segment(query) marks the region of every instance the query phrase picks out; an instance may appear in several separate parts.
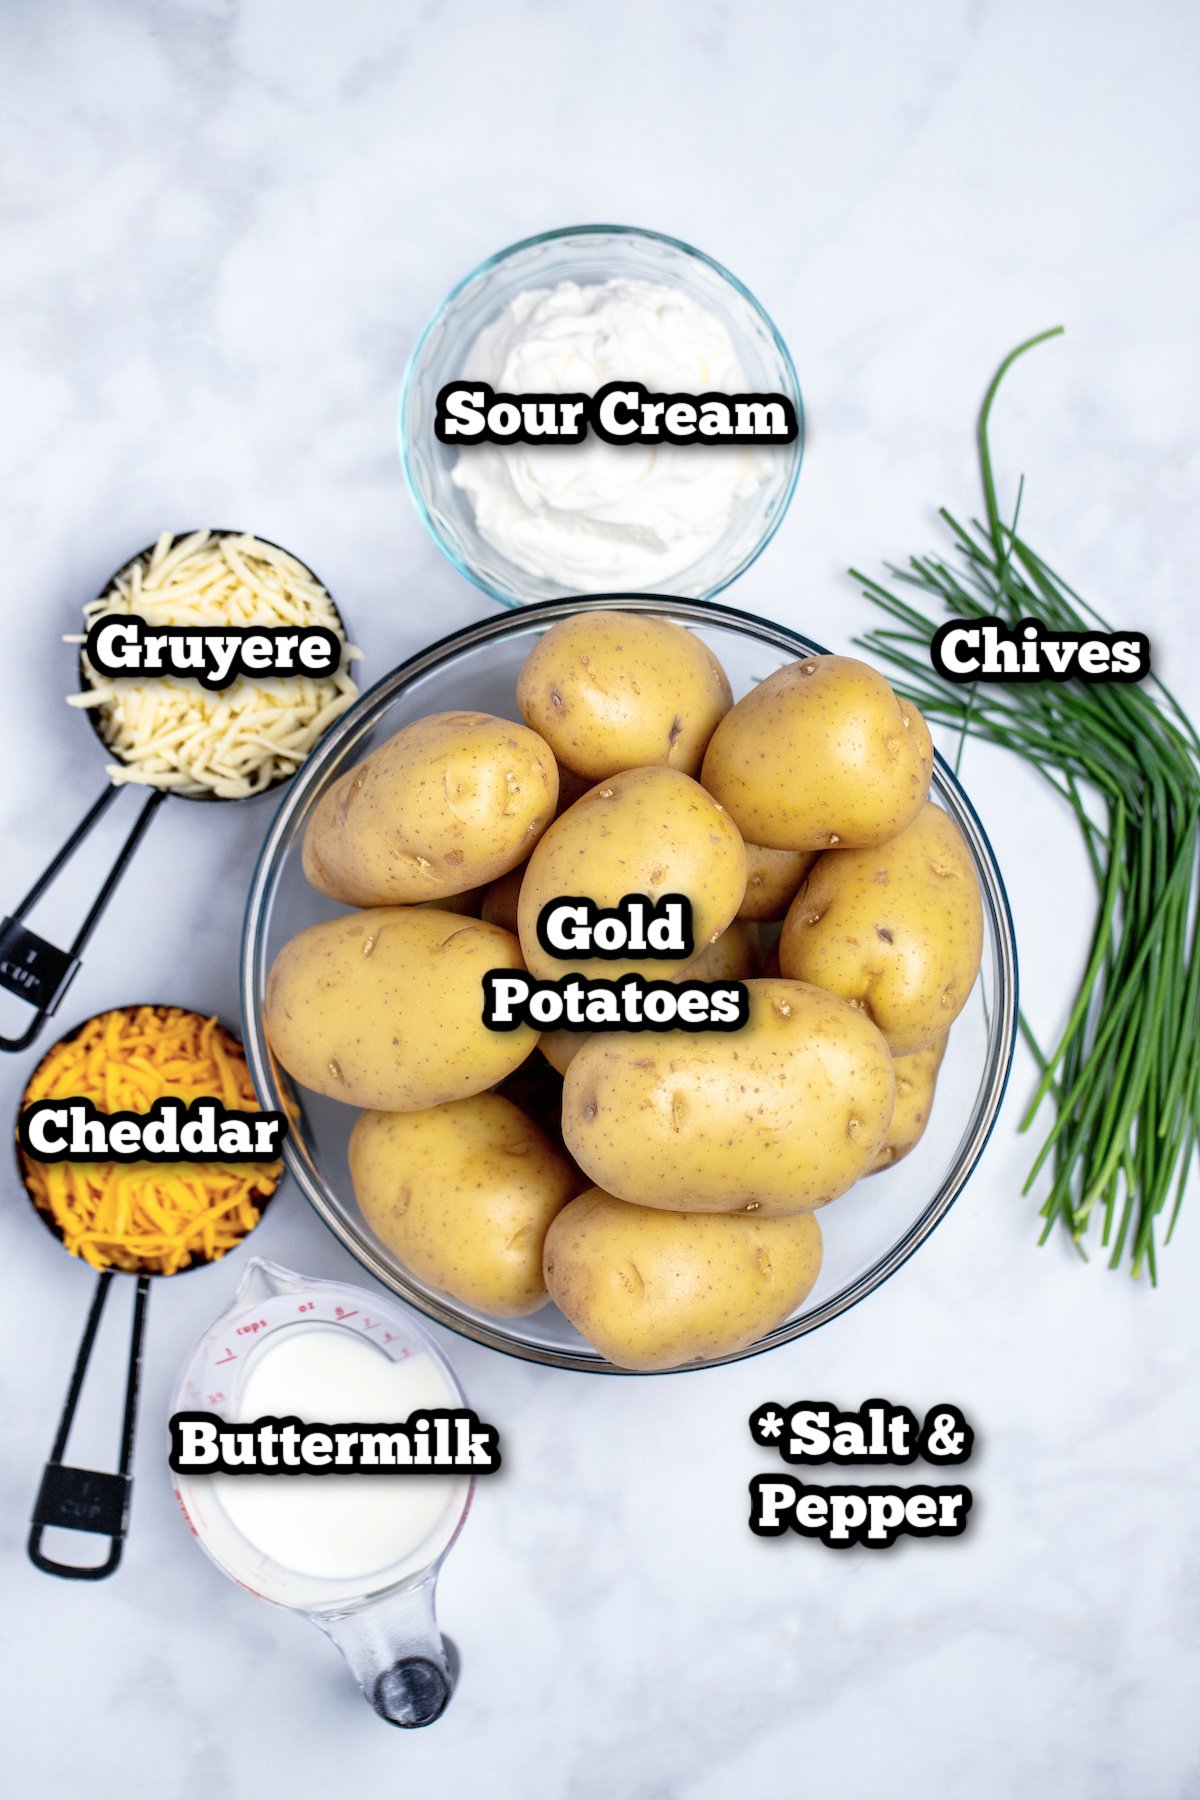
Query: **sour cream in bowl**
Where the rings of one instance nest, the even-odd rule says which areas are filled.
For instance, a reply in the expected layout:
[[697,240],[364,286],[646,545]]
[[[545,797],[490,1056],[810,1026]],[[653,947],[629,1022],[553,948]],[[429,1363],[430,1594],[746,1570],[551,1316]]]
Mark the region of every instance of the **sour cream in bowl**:
[[[720,265],[676,240],[613,225],[545,234],[498,254],[458,285],[429,322],[410,359],[401,401],[401,452],[410,491],[437,544],[468,577],[504,604],[619,589],[710,597],[749,566],[778,527],[796,482],[803,446],[803,410],[795,370],[780,336],[752,295]],[[437,397],[448,382],[478,380],[498,393],[595,394],[609,382],[628,381],[659,394],[774,393],[791,401],[799,431],[788,444],[608,444],[593,435],[583,444],[535,443],[452,445],[439,442],[433,427]]]

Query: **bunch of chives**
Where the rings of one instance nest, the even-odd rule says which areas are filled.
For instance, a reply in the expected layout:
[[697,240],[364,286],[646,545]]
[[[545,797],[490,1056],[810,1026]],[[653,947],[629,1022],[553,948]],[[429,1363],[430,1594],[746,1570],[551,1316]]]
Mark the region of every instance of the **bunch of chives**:
[[1048,1168],[1042,1241],[1062,1226],[1082,1254],[1098,1213],[1101,1243],[1115,1269],[1128,1252],[1132,1273],[1156,1279],[1156,1235],[1165,1212],[1170,1241],[1200,1129],[1200,738],[1174,698],[1154,676],[1141,683],[1053,682],[952,684],[930,664],[930,643],[944,615],[965,619],[997,618],[1012,628],[1033,616],[1050,631],[1109,630],[1103,619],[1043,561],[1019,533],[1020,489],[1012,524],[1001,521],[988,436],[991,408],[1004,375],[1020,355],[1061,331],[1061,326],[1020,344],[1001,364],[985,396],[977,432],[986,519],[965,526],[943,508],[940,515],[953,539],[952,558],[920,557],[889,569],[890,587],[853,571],[864,592],[891,620],[859,641],[897,672],[897,685],[931,720],[1012,750],[1049,782],[1071,811],[1088,854],[1099,898],[1084,972],[1058,1045],[1044,1053],[1022,1016],[1021,1029],[1041,1073],[1021,1126],[1026,1130],[1049,1101],[1054,1116],[1026,1182],[1026,1194]]

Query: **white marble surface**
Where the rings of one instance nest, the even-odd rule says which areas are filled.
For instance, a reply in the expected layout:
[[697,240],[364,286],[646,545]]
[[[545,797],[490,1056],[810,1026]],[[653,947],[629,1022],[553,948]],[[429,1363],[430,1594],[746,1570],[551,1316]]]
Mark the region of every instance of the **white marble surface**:
[[[1007,476],[1026,468],[1028,531],[1105,611],[1152,632],[1159,664],[1200,711],[1195,625],[1200,146],[1195,102],[1200,20],[1188,4],[983,0],[970,4],[385,4],[385,0],[18,4],[0,19],[6,83],[0,506],[4,513],[3,893],[13,898],[99,779],[88,728],[58,704],[69,670],[57,637],[107,572],[165,525],[244,524],[300,550],[344,603],[373,671],[488,609],[426,540],[404,493],[393,445],[396,389],[413,334],[446,288],[490,249],[549,225],[612,217],[679,233],[724,259],[759,293],[791,342],[810,410],[808,455],[794,506],[773,547],[731,597],[844,648],[865,614],[843,572],[934,543],[934,503],[973,505],[972,412],[998,355],[1025,333],[1063,319],[1070,333],[1012,383],[995,434]],[[0,1649],[5,1785],[24,1793],[198,1797],[388,1791],[491,1800],[720,1800],[753,1793],[1167,1800],[1199,1791],[1195,1706],[1200,1599],[1195,1452],[1200,1200],[1191,1197],[1156,1294],[1036,1242],[1016,1122],[1031,1070],[1021,1060],[998,1133],[970,1191],[906,1271],[846,1319],[769,1360],[684,1378],[615,1383],[540,1371],[447,1338],[476,1406],[503,1430],[507,1470],[483,1491],[442,1583],[442,1614],[466,1661],[453,1711],[431,1732],[401,1737],[375,1721],[318,1633],[227,1585],[190,1544],[173,1507],[156,1431],[180,1356],[232,1290],[233,1267],[197,1274],[154,1295],[131,1543],[121,1574],[99,1587],[48,1581],[24,1561],[24,1525],[89,1288],[8,1188],[0,1219],[6,1301],[0,1367]],[[964,1541],[873,1554],[752,1540],[744,1524],[751,1405],[816,1392],[849,1403],[881,1390],[918,1408],[952,1396],[977,1424],[976,1511]],[[267,810],[207,811],[167,808],[95,944],[63,1018],[156,993],[233,1012],[241,894]],[[1012,764],[971,751],[964,771],[1008,872],[1033,1020],[1051,1030],[1079,966],[1087,884],[1061,810]],[[264,1224],[259,1249],[316,1274],[355,1270],[293,1190]],[[28,1058],[0,1068],[0,1117],[13,1106]]]

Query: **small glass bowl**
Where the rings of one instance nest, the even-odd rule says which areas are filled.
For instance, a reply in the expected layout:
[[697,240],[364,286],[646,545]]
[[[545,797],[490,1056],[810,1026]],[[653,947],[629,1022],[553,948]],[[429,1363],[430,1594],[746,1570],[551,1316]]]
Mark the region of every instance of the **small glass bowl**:
[[[287,939],[317,920],[348,911],[309,886],[301,866],[301,845],[311,812],[333,781],[403,726],[431,712],[467,707],[517,719],[516,680],[526,655],[548,626],[585,608],[639,611],[687,625],[715,652],[729,675],[735,698],[787,662],[822,650],[787,628],[722,605],[630,595],[550,602],[519,613],[501,613],[447,637],[394,670],[344,714],[294,779],[269,830],[250,886],[242,945],[241,974],[245,1050],[261,1106],[294,1111],[294,1120],[284,1146],[285,1160],[302,1190],[339,1239],[377,1279],[437,1322],[492,1348],[562,1369],[619,1374],[551,1305],[520,1319],[494,1319],[446,1296],[413,1275],[366,1225],[355,1200],[346,1153],[357,1110],[291,1085],[271,1057],[264,1027],[264,1000],[270,964]],[[826,1254],[817,1283],[797,1313],[729,1362],[781,1345],[833,1319],[879,1287],[917,1249],[948,1210],[977,1164],[999,1111],[1013,1054],[1017,1009],[1016,948],[1006,893],[990,844],[966,795],[946,763],[938,758],[931,793],[962,830],[980,884],[985,918],[981,978],[952,1032],[927,1131],[915,1150],[893,1168],[865,1179],[819,1214]]]
[[680,240],[630,227],[600,224],[547,232],[517,243],[487,259],[452,290],[426,324],[408,360],[399,405],[400,454],[408,488],[422,520],[441,550],[466,577],[504,606],[563,597],[569,589],[514,564],[484,538],[477,528],[472,500],[451,478],[460,450],[437,441],[433,426],[436,397],[443,386],[462,375],[466,357],[480,332],[522,292],[571,280],[587,286],[620,277],[646,280],[679,289],[725,323],[747,379],[747,391],[780,393],[792,400],[799,430],[792,444],[768,447],[771,474],[736,510],[720,540],[694,564],[647,591],[710,598],[748,569],[774,534],[790,503],[803,457],[804,407],[791,355],[773,323],[754,296],[725,267]]

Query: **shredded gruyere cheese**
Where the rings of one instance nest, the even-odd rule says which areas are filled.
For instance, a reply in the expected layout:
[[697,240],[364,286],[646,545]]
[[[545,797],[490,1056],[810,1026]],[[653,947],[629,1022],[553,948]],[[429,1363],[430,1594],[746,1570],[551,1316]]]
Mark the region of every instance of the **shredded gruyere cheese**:
[[327,593],[302,564],[279,548],[250,536],[199,532],[177,539],[164,533],[148,556],[139,558],[119,574],[105,594],[84,608],[85,631],[66,640],[83,644],[89,625],[106,613],[138,614],[151,625],[244,627],[325,626],[344,642],[339,669],[329,676],[298,675],[254,680],[239,676],[224,690],[208,691],[196,680],[178,676],[112,677],[102,675],[82,656],[86,689],[67,698],[72,706],[99,709],[101,736],[119,760],[106,768],[113,783],[138,783],[182,794],[243,798],[294,772],[327,728],[358,696],[347,665],[361,654],[345,642],[341,621]]
[[[170,1275],[197,1261],[218,1260],[258,1223],[261,1211],[280,1180],[281,1162],[44,1163],[20,1153],[21,1172],[28,1192],[69,1251],[97,1268]],[[54,1046],[32,1075],[22,1100],[22,1110],[38,1100],[89,1098],[99,1111],[148,1112],[159,1097],[216,1098],[228,1109],[259,1111],[240,1041],[211,1018],[178,1008],[145,1006],[110,1010],[87,1021],[77,1033]]]

